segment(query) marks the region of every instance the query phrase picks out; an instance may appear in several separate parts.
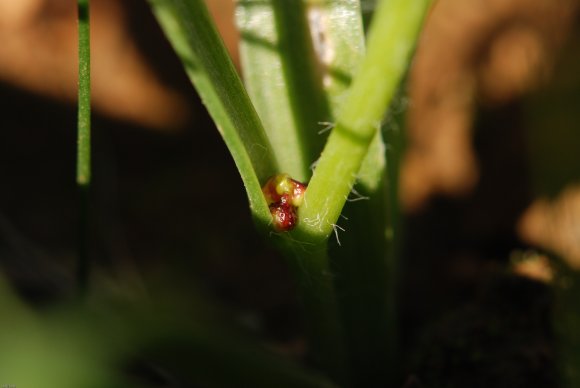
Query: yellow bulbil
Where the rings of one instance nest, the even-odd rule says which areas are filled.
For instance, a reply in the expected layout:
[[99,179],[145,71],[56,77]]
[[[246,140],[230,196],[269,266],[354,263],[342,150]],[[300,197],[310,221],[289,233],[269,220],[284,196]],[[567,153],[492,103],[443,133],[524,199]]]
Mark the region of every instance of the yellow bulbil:
[[291,198],[291,202],[293,206],[298,207],[300,207],[304,201],[304,189],[300,189],[294,188],[294,193]]
[[292,194],[293,189],[293,185],[291,179],[288,174],[279,174],[275,176],[275,189],[278,195]]

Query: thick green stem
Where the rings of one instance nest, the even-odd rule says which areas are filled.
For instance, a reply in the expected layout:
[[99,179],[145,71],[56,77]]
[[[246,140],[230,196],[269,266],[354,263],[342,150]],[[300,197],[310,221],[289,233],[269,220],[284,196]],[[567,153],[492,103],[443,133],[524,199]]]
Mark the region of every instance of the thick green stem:
[[[237,19],[242,38],[241,51],[243,70],[248,90],[264,124],[279,162],[280,172],[288,173],[295,179],[307,181],[311,175],[310,166],[318,157],[327,134],[318,133],[325,127],[318,123],[330,121],[331,117],[323,80],[324,66],[318,57],[320,48],[312,39],[327,39],[319,34],[325,34],[323,21],[318,18],[309,20],[307,14],[324,17],[318,9],[318,1],[267,0],[258,2],[250,0],[238,2]],[[331,272],[328,267],[327,249],[324,244],[315,247],[300,245],[289,239],[276,235],[274,241],[279,243],[288,260],[289,265],[300,290],[310,347],[310,354],[317,365],[338,382],[347,384],[348,371],[343,335]],[[344,11],[345,2],[352,6],[353,0],[330,3],[322,7]],[[359,57],[340,54],[340,65],[346,68]],[[344,28],[359,34],[359,44],[354,46],[354,50],[362,48],[362,33],[355,28],[351,29],[352,16]],[[327,50],[335,50],[328,43],[318,41]],[[346,22],[342,14],[337,14],[338,22]],[[336,81],[333,74],[330,85],[336,89]],[[344,44],[342,48],[353,49],[350,45]]]
[[294,242],[284,239],[288,245],[283,249],[289,257],[289,265],[297,282],[305,315],[307,333],[311,349],[310,354],[315,364],[330,376],[337,383],[342,386],[349,386],[350,374],[344,340],[344,334],[339,315],[339,309],[334,287],[334,278],[332,273],[329,269],[328,254],[325,246],[296,245]]

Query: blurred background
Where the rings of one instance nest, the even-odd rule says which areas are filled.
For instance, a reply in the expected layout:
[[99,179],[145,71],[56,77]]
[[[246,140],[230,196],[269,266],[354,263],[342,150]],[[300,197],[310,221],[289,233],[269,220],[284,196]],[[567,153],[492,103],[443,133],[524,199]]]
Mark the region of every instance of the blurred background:
[[[408,358],[406,373],[416,375],[423,382],[449,381],[452,386],[555,386],[555,347],[550,323],[552,270],[545,251],[560,257],[573,268],[580,268],[580,28],[580,3],[575,0],[438,0],[430,12],[408,78],[407,147],[401,170],[400,199],[405,219],[401,287],[402,343]],[[144,0],[92,0],[91,9],[94,181],[91,191],[91,229],[90,254],[93,266],[94,303],[128,305],[169,301],[183,322],[195,321],[208,304],[272,348],[300,360],[305,348],[294,289],[280,255],[264,243],[253,228],[242,185],[231,157]],[[46,313],[74,299],[74,270],[78,236],[78,199],[75,185],[77,62],[76,2],[43,0],[0,1],[0,263],[7,285],[4,315],[18,323],[16,310]],[[233,24],[234,2],[230,0],[207,1],[236,64],[238,36]],[[122,366],[135,381],[171,385],[173,374],[139,361],[138,367]],[[0,335],[3,351],[20,346],[32,331],[21,329],[22,335]],[[0,372],[12,373],[12,364],[0,356]],[[464,349],[476,349],[466,357],[449,357]],[[63,329],[72,319],[67,316],[54,326]],[[5,381],[0,373],[0,384],[24,384],[18,381]],[[372,9],[372,2],[364,2],[364,9]]]

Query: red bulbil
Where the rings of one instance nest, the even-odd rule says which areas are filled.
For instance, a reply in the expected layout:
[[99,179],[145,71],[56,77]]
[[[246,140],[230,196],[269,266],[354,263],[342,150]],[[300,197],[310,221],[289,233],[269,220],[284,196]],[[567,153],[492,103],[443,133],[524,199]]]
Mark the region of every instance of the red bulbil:
[[297,217],[296,210],[293,206],[283,202],[277,202],[279,203],[274,203],[269,206],[273,219],[273,224],[276,230],[283,232],[291,230],[296,226],[297,221]]
[[268,204],[269,205],[273,203],[279,202],[281,200],[281,196],[276,192],[276,188],[274,184],[273,183],[273,178],[270,178],[267,182],[262,188],[262,191],[265,197]]
[[273,219],[273,223],[276,230],[281,231],[288,231],[294,228],[298,221],[297,212],[297,208],[302,204],[307,185],[290,178],[288,174],[277,174],[269,179],[261,189],[269,206]]
[[291,200],[293,205],[297,207],[301,205],[302,204],[307,185],[293,179],[292,178],[293,187],[293,191]]

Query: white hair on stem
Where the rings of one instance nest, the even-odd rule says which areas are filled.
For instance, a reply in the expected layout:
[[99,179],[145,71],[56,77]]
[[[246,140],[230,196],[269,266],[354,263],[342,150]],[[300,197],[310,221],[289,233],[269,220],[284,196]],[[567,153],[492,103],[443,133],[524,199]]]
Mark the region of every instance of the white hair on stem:
[[335,127],[335,123],[331,122],[322,121],[317,123],[322,126],[324,127],[316,133],[320,135],[323,134],[331,130]]
[[337,242],[340,247],[341,245],[341,243],[338,235],[338,231],[339,229],[344,232],[345,232],[345,229],[339,225],[337,224],[331,223],[330,225],[332,226]]
[[347,202],[356,202],[364,200],[370,200],[370,198],[369,196],[365,196],[361,194],[353,187],[352,189],[351,187],[351,194],[354,194],[355,196],[354,198],[348,197],[345,198]]

